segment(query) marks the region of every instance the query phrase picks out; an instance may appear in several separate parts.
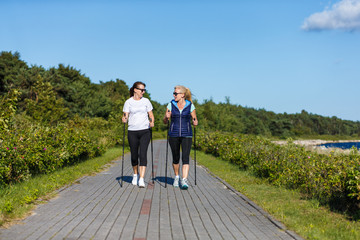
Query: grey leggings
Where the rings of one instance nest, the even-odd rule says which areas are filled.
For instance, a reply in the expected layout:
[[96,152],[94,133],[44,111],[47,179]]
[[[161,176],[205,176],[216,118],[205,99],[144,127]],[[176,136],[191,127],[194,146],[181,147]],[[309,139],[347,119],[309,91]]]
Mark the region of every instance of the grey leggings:
[[[131,156],[131,160],[132,166],[136,166],[138,165],[143,166],[147,166],[147,152],[150,140],[150,129],[144,129],[146,130],[132,131],[128,131],[128,141],[130,146]],[[140,155],[140,163],[139,165],[138,161]]]

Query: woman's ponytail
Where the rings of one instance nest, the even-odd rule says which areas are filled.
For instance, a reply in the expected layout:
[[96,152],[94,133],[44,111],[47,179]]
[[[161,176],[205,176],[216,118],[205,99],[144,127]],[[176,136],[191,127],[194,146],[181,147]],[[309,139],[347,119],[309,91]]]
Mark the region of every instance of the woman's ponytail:
[[191,92],[189,88],[186,88],[185,93],[185,99],[191,102],[192,102],[192,96]]

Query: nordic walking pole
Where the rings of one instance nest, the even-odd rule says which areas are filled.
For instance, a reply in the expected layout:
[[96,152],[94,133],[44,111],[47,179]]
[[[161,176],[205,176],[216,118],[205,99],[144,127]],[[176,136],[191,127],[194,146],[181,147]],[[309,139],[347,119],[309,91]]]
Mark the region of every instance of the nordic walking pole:
[[[167,173],[168,157],[168,153],[169,137],[169,125],[170,119],[168,119],[167,128],[167,136],[166,151],[166,157],[165,172],[165,189],[167,186]],[[168,111],[169,113],[169,110]]]
[[[196,176],[196,127],[194,124],[194,162],[195,168],[194,166],[195,174],[195,185],[197,185]],[[194,120],[195,122],[195,119]]]
[[124,160],[124,156],[125,140],[125,131],[126,123],[124,123],[123,136],[123,149],[122,162],[121,177],[121,188],[123,185],[123,170]]
[[[152,182],[154,185],[154,178],[153,163],[153,146],[152,133],[152,129],[150,126],[150,130],[151,144],[151,155],[152,169]],[[151,119],[150,120],[151,122]]]

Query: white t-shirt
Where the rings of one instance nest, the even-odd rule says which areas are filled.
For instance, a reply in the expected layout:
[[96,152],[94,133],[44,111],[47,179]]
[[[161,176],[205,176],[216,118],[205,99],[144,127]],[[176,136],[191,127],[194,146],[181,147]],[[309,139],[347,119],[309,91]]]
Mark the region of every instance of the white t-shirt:
[[133,97],[132,97],[127,100],[126,101],[123,108],[123,112],[129,113],[128,128],[128,130],[133,131],[148,129],[150,127],[150,123],[148,117],[148,112],[152,111],[153,108],[151,103],[148,99],[143,97],[139,100],[134,100]]

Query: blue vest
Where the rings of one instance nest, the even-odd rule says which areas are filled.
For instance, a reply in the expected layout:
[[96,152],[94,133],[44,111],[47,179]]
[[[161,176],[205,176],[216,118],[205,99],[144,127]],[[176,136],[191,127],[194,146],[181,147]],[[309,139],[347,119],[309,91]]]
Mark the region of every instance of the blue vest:
[[172,137],[192,137],[191,116],[191,105],[192,103],[190,101],[186,100],[187,103],[181,113],[177,106],[177,104],[173,99],[171,103],[172,105],[171,118],[171,122],[169,132],[169,136]]

